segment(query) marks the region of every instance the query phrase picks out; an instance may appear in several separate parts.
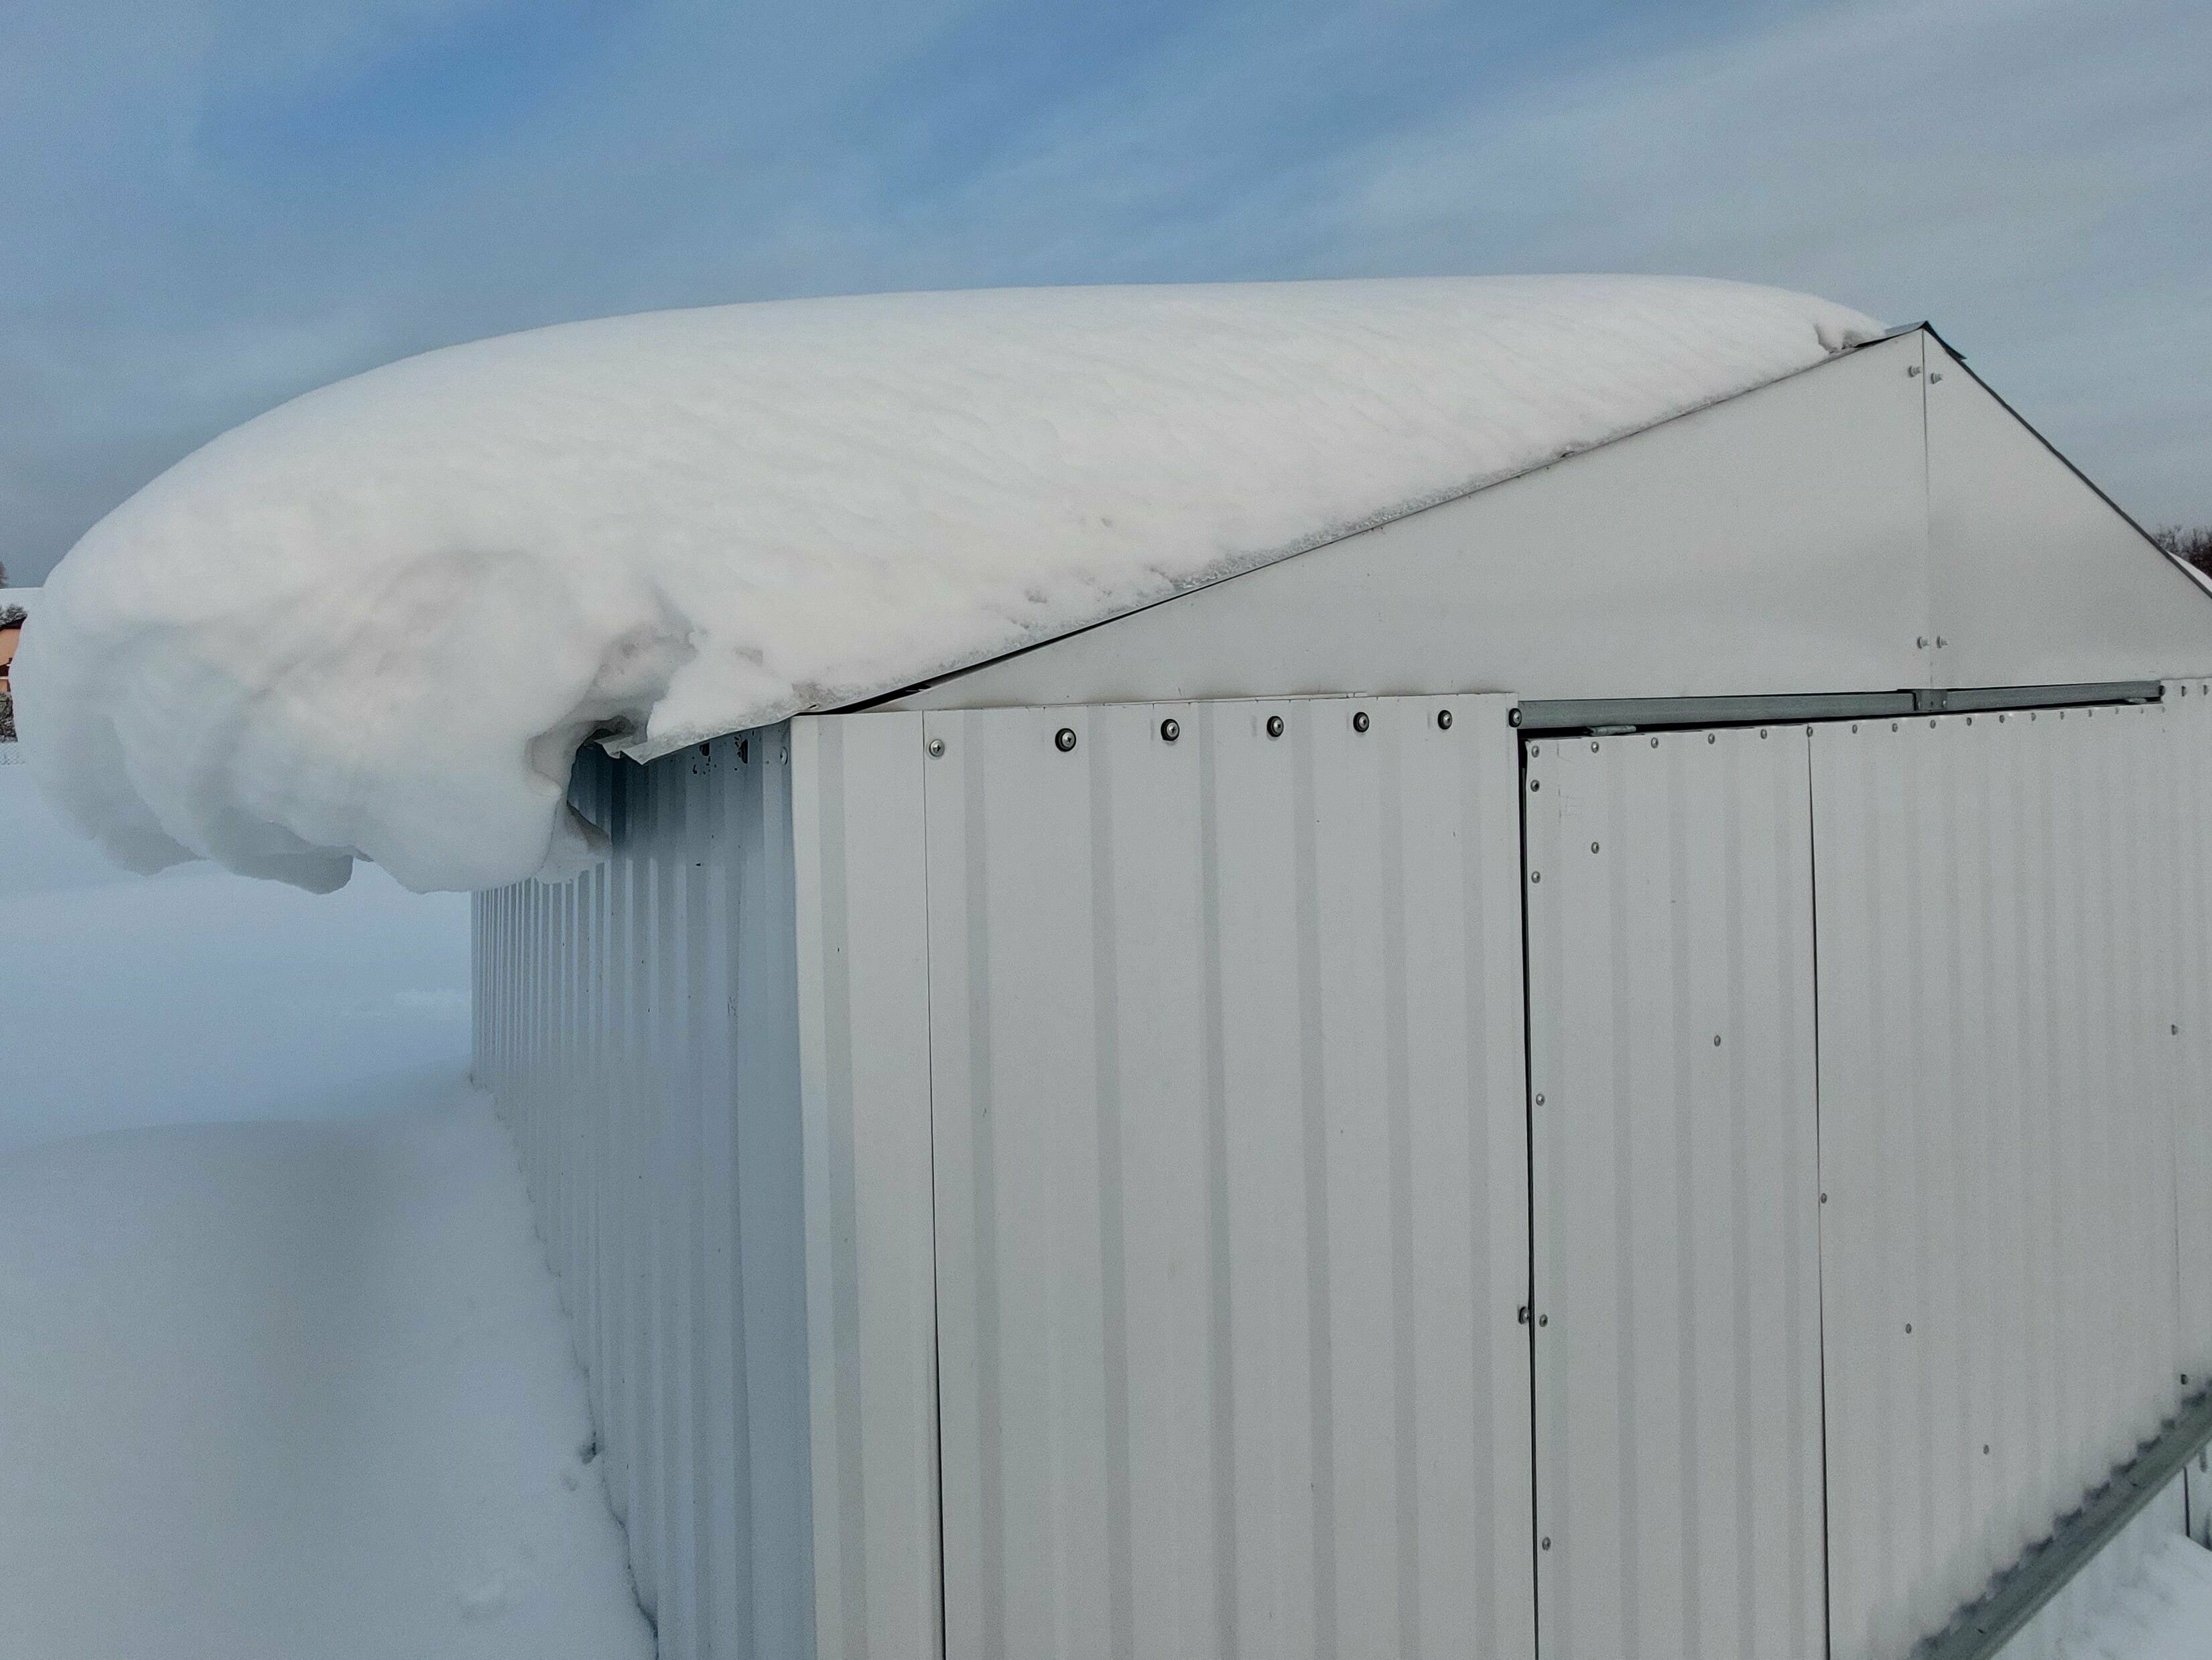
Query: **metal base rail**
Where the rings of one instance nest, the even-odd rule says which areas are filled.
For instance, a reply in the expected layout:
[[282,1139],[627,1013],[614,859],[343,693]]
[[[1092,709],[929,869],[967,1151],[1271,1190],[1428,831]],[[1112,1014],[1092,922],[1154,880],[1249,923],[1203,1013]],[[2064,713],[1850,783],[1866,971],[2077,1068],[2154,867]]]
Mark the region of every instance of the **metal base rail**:
[[1916,1648],[1913,1660],[1990,1660],[2014,1636],[2212,1440],[2212,1387],[2194,1395],[2178,1417],[2074,1513],[2062,1521],[2049,1539],[2032,1548],[1996,1581],[1990,1594],[1960,1611],[1943,1631]]

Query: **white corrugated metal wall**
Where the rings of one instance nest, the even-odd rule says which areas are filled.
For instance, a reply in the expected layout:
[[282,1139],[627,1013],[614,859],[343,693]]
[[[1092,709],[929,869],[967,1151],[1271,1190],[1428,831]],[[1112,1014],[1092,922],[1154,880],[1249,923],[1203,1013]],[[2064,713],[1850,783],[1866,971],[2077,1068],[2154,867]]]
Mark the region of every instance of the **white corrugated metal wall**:
[[2204,769],[2206,757],[2177,751],[2167,712],[2141,706],[1823,724],[1813,739],[1820,1013],[1820,1127],[1832,1645],[1838,1660],[1894,1660],[1948,1619],[2160,1426],[2183,1392],[2177,1261],[2176,1107],[2179,1046],[2178,865],[2202,864],[2203,826],[2175,836],[2176,771]]
[[[2190,1376],[2191,1390],[2212,1383],[2212,681],[2167,684],[2163,704],[2166,734],[2166,786],[2154,806],[2159,815],[2146,827],[2150,845],[2172,850],[2172,877],[2160,921],[2173,939],[2172,958],[2160,965],[2172,976],[2178,1025],[2177,1177],[2180,1254],[2181,1369]],[[2212,1481],[2198,1484],[2212,1496]]]
[[571,796],[614,840],[613,858],[569,883],[526,882],[476,900],[477,1077],[492,1090],[520,1146],[546,1250],[558,1274],[590,1387],[610,1497],[625,1523],[636,1588],[671,1660],[800,1655],[814,1651],[791,792],[783,728],[717,740],[643,768],[585,751]]
[[1515,740],[1504,698],[1451,697],[1016,709],[931,714],[927,777],[948,1653],[972,1660],[1058,1656],[1528,1655],[1531,1647],[1526,1202]]
[[[572,1314],[641,1587],[671,1658],[817,1652],[893,1660],[957,1654],[1176,1651],[1449,1647],[1455,1630],[1486,1629],[1486,1653],[1527,1654],[1536,1535],[1549,1652],[1796,1652],[1815,1642],[1818,1346],[1807,1354],[1805,1202],[1819,1203],[1834,1654],[1899,1657],[2100,1481],[2212,1365],[2212,696],[2197,684],[2156,708],[2036,712],[1533,744],[1528,763],[1535,1071],[1540,1524],[1531,1532],[1528,1335],[1513,1323],[1528,1261],[1511,752],[1499,699],[1384,700],[823,717],[636,768],[587,757],[575,793],[618,851],[585,877],[478,897],[477,1067],[514,1128]],[[1820,1165],[1806,1172],[1805,941],[1792,883],[1819,895]],[[939,1339],[943,1341],[945,1560],[937,1532]],[[1426,1339],[1458,1329],[1467,1365]]]
[[1809,794],[1802,727],[1531,741],[1527,751],[1528,963],[1535,1248],[1535,1365],[1540,1653],[1563,1660],[1814,1657],[1823,1653],[1818,1208]]

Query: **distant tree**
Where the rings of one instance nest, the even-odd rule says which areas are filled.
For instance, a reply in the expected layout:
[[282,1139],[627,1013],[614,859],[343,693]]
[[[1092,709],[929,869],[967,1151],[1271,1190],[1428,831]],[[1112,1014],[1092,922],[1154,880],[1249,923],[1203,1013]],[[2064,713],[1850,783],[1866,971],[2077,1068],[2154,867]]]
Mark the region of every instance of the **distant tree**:
[[2212,575],[2212,527],[2170,526],[2152,531],[2152,537],[2158,545],[2174,556]]

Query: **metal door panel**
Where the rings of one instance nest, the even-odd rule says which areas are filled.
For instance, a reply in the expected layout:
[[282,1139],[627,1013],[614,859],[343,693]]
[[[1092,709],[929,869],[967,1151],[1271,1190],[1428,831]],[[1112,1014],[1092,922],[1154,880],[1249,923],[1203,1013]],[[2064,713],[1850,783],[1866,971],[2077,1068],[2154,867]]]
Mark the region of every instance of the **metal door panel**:
[[1817,1203],[1809,803],[1804,728],[1790,727],[1546,740],[1528,745],[1527,793],[1540,1645],[1547,1657],[1812,1656],[1822,1652]]

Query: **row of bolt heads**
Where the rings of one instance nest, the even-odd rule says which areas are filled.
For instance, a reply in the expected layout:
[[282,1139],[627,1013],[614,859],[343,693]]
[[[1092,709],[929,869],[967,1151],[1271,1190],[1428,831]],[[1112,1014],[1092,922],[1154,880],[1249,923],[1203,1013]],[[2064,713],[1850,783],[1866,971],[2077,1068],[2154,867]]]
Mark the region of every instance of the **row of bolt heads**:
[[[1062,727],[1054,733],[1054,747],[1065,754],[1078,747],[1079,735],[1073,727]],[[1159,737],[1167,743],[1178,741],[1182,732],[1179,721],[1169,717],[1160,722]],[[1287,728],[1283,716],[1277,714],[1267,716],[1264,728],[1269,739],[1280,739]],[[1371,718],[1366,710],[1355,711],[1351,721],[1354,731],[1364,734],[1370,729]],[[1449,708],[1438,710],[1434,720],[1439,730],[1450,730],[1454,724],[1454,714]],[[947,746],[943,738],[931,737],[925,746],[932,757],[943,757]],[[1522,711],[1516,708],[1508,711],[1508,724],[1518,727],[1522,723]],[[1528,753],[1533,757],[1541,755],[1540,745],[1530,745]],[[1716,734],[1708,732],[1705,741],[1710,745],[1717,742]],[[1661,739],[1656,736],[1650,739],[1650,747],[1659,748]],[[1767,728],[1758,728],[1759,738],[1768,737]],[[1595,740],[1589,745],[1594,752],[1601,749],[1600,744]],[[1891,731],[1899,731],[1899,721],[1891,721]],[[1931,717],[1927,724],[1933,728],[1940,723]],[[2001,712],[1996,717],[2002,724],[2008,717]],[[1852,722],[1850,732],[1859,732],[1859,723]],[[1965,724],[1972,726],[1974,717],[1968,714]],[[1541,787],[1533,780],[1529,787],[1533,791]],[[2186,696],[2189,689],[2184,686],[2180,695]],[[2036,713],[2030,712],[2029,720],[2036,720]],[[2093,717],[2094,709],[2082,712]],[[2063,709],[2058,718],[2066,718]]]
[[[1062,727],[1054,733],[1054,747],[1064,754],[1078,747],[1079,735],[1073,727]],[[1160,739],[1168,743],[1178,742],[1182,732],[1178,721],[1170,718],[1163,720],[1158,729]],[[1268,716],[1263,726],[1269,739],[1280,739],[1287,730],[1284,717],[1276,714]],[[1357,733],[1364,734],[1371,728],[1371,717],[1366,710],[1358,710],[1352,716],[1352,728]],[[1455,722],[1453,712],[1449,708],[1438,710],[1434,720],[1439,730],[1449,731]],[[947,750],[944,739],[933,737],[927,742],[927,752],[933,757],[942,757]],[[1518,727],[1522,717],[1519,709],[1510,711],[1509,723]]]

